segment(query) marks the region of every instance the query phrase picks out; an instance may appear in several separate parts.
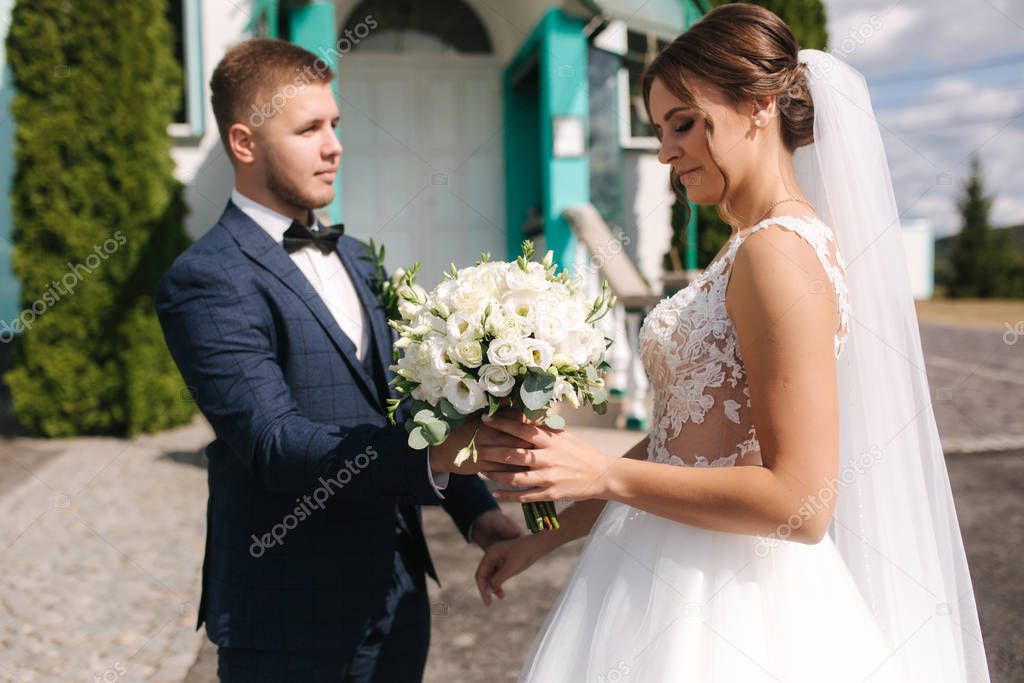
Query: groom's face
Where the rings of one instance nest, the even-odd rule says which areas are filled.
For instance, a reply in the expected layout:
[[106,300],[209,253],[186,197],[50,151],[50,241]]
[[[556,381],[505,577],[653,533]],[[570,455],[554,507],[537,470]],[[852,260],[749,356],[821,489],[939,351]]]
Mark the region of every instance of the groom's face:
[[271,117],[256,133],[259,160],[268,190],[288,204],[305,209],[321,208],[331,202],[335,194],[333,186],[342,150],[336,131],[339,121],[339,113],[330,83],[308,85],[298,90],[294,97],[286,102],[278,115]]

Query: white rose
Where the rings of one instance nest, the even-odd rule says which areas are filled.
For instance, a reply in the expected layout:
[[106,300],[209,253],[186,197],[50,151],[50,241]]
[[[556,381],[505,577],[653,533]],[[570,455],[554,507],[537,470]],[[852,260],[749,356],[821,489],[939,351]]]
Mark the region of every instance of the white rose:
[[507,368],[500,365],[485,364],[480,368],[479,375],[479,380],[489,394],[496,397],[503,397],[508,395],[514,387],[515,383],[515,377],[509,373]]
[[486,407],[487,401],[483,386],[476,380],[464,376],[462,377],[448,377],[444,388],[443,395],[455,408],[458,412],[467,415]]
[[521,358],[523,351],[523,344],[521,339],[515,338],[500,338],[491,341],[487,351],[487,357],[491,364],[506,366],[511,366],[517,363]]
[[491,315],[487,318],[486,327],[486,331],[495,337],[502,338],[521,338],[524,334],[516,317],[507,315],[503,306],[494,306]]
[[450,355],[459,363],[466,367],[473,368],[480,366],[483,361],[483,351],[480,342],[472,339],[465,339],[457,342],[450,347]]

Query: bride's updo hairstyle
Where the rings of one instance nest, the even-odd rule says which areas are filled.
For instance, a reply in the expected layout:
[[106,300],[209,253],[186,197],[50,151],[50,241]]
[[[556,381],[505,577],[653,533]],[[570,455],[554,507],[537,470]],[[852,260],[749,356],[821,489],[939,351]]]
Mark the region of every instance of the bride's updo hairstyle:
[[[697,77],[720,89],[734,105],[760,97],[777,96],[781,139],[789,152],[813,142],[814,109],[806,81],[806,65],[798,62],[799,46],[790,27],[773,12],[757,5],[734,3],[720,6],[711,11],[657,55],[644,72],[642,79],[644,101],[650,119],[650,91],[654,79],[660,79],[668,91],[703,117],[711,160],[722,169],[712,144],[713,124],[705,109],[686,84],[686,80]],[[685,198],[685,190],[676,172],[671,170],[671,185],[680,199]],[[718,203],[720,214],[729,189],[729,179],[725,176],[725,186]]]

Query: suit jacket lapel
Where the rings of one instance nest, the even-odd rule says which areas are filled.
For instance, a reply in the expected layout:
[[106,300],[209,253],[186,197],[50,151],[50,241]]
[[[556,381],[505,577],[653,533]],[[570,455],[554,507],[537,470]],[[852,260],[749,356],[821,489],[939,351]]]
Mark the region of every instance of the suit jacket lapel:
[[[392,364],[391,357],[393,340],[391,328],[387,323],[387,313],[372,285],[372,266],[362,263],[367,256],[362,244],[357,241],[342,238],[338,241],[337,252],[348,272],[367,315],[372,330],[371,341],[382,365],[385,370],[385,382],[387,382],[387,368]],[[393,391],[389,383],[386,387],[387,397],[393,397]]]
[[[238,243],[243,252],[259,266],[267,270],[300,298],[337,347],[352,373],[383,411],[384,407],[374,381],[356,355],[355,345],[342,330],[318,294],[281,245],[277,243],[257,224],[230,201],[222,218],[222,223]],[[366,302],[360,292],[360,299],[366,307]],[[358,279],[353,273],[352,278],[354,282]]]

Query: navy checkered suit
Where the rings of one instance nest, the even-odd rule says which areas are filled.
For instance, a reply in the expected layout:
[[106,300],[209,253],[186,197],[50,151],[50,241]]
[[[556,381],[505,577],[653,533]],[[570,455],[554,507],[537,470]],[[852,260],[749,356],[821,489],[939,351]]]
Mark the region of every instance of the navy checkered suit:
[[426,452],[409,449],[405,429],[387,424],[385,409],[391,338],[384,311],[371,288],[372,267],[358,241],[343,235],[336,249],[353,281],[372,328],[372,344],[365,363],[356,358],[355,348],[283,247],[230,201],[218,224],[180,256],[158,284],[157,309],[169,350],[217,438],[208,448],[209,474],[208,526],[199,626],[205,621],[210,640],[224,648],[351,653],[367,638],[367,629],[394,614],[396,587],[408,580],[396,566],[405,567],[425,601],[424,571],[436,579],[419,522],[419,505],[442,504],[465,536],[474,518],[497,505],[478,478],[453,475],[441,501],[429,480]]

